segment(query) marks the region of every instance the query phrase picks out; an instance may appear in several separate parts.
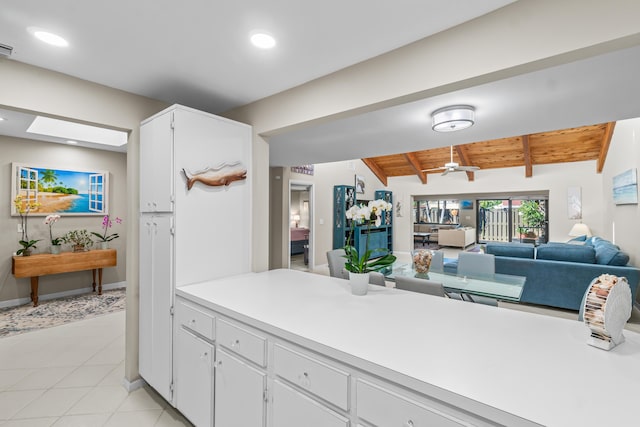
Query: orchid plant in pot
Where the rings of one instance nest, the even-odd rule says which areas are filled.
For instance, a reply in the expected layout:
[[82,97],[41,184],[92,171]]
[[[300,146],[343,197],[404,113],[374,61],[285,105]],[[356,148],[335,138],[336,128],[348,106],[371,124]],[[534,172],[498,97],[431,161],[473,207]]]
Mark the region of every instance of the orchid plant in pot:
[[27,219],[30,212],[38,208],[40,204],[34,201],[24,200],[22,196],[18,195],[13,201],[16,212],[20,215],[22,237],[19,244],[23,247],[16,252],[16,255],[29,256],[33,249],[37,248],[35,244],[41,240],[33,240],[28,238],[28,223]]
[[[109,214],[108,214],[103,217],[102,225],[103,233],[92,232],[90,233],[97,237],[102,249],[108,249],[108,242],[109,242],[119,237],[118,233],[106,234],[108,233],[108,229],[112,227],[112,221]],[[122,219],[116,216],[115,221],[118,225],[122,223]]]
[[60,215],[55,214],[51,214],[46,217],[44,221],[44,225],[48,225],[49,229],[51,246],[51,253],[56,254],[60,253],[60,247],[62,242],[62,238],[53,238],[52,228],[53,224],[61,218]]
[[[369,237],[372,224],[376,227],[380,226],[382,222],[382,213],[391,211],[393,205],[381,199],[377,199],[369,202],[367,205],[353,205],[346,213],[346,218],[351,220],[351,226],[347,243],[344,247],[346,261],[345,268],[349,273],[353,293],[357,295],[362,295],[366,294],[369,277],[369,272],[379,270],[389,266],[396,261],[396,257],[388,252],[386,248],[379,248],[369,249]],[[356,224],[366,224],[367,228],[364,254],[359,253],[358,249],[351,244],[354,231]],[[376,256],[379,252],[380,256]]]

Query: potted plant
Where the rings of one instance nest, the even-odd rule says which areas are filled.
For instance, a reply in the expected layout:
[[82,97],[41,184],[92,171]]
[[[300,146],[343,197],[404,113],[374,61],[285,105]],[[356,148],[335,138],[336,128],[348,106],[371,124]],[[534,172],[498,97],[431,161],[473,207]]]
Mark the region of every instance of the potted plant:
[[[90,232],[100,240],[97,241],[101,244],[101,249],[108,249],[108,242],[113,240],[119,237],[118,233],[114,233],[109,235],[107,233],[108,229],[112,227],[112,222],[108,214],[103,217],[102,227],[103,229],[103,233]],[[118,225],[122,223],[122,219],[116,216],[115,221]]]
[[31,255],[32,249],[36,249],[36,243],[40,241],[41,240],[30,240],[26,241],[24,240],[20,240],[19,242],[23,247],[23,248],[16,251],[16,255],[28,256]]
[[93,241],[90,236],[86,229],[80,230],[72,230],[68,232],[61,238],[64,243],[72,244],[73,252],[81,252],[86,250],[86,248],[91,247],[93,243]]
[[50,237],[51,247],[51,254],[57,254],[60,252],[61,238],[53,238],[52,229],[53,224],[60,219],[60,215],[55,214],[51,214],[46,217],[44,221],[44,224],[49,226]]
[[368,230],[369,231],[372,223],[379,227],[381,223],[382,212],[386,211],[389,212],[392,208],[391,204],[381,199],[371,201],[368,205],[353,205],[346,213],[346,218],[351,220],[351,226],[349,236],[347,243],[344,247],[346,260],[345,268],[349,273],[352,293],[356,295],[363,295],[367,293],[367,289],[370,271],[377,271],[390,265],[396,260],[396,256],[386,253],[380,257],[372,259],[372,255],[378,252],[383,252],[379,247],[373,250],[369,250],[369,232],[367,234],[364,253],[360,254],[354,246],[350,245],[354,229],[356,223],[366,223]]
[[41,205],[39,203],[28,200],[23,200],[23,196],[17,195],[13,202],[16,212],[20,215],[22,237],[19,241],[19,243],[23,248],[16,251],[16,255],[29,256],[34,248],[36,248],[35,244],[41,240],[33,240],[28,238],[27,220],[29,212],[36,209]]

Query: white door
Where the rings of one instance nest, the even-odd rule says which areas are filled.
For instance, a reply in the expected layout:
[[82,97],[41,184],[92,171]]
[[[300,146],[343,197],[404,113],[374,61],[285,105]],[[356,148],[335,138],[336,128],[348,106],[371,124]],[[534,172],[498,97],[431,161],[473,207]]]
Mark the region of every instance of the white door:
[[323,405],[276,380],[274,381],[273,400],[273,422],[272,427],[349,427],[349,420]]
[[172,252],[173,238],[171,231],[172,219],[171,215],[142,215],[140,222],[139,279],[140,283],[139,346],[139,368],[141,376],[168,401],[172,402],[171,384],[173,376],[172,367],[172,317],[170,311],[172,307],[174,298],[173,279],[173,256]]
[[167,113],[143,124],[140,131],[140,212],[169,212],[173,210],[174,185],[172,113]]
[[214,349],[213,345],[197,337],[180,326],[177,331],[175,352],[176,364],[175,380],[176,408],[196,426],[212,426],[214,393],[213,380],[213,355]]
[[266,403],[264,394],[266,389],[266,374],[229,354],[223,350],[218,349],[216,357],[216,366],[215,385],[216,389],[215,412],[215,427],[260,427],[265,426],[266,421],[265,412]]

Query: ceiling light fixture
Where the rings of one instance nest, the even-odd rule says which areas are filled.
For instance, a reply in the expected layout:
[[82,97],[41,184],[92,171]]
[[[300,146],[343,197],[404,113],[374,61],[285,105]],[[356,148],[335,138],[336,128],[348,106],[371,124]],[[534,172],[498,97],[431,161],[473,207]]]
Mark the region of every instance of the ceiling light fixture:
[[78,143],[77,141],[73,140],[67,140],[66,143],[72,145],[77,145]]
[[475,121],[475,111],[473,107],[464,105],[458,105],[441,108],[432,113],[432,130],[439,132],[450,132],[465,129],[471,127]]
[[262,32],[256,32],[251,35],[250,39],[253,45],[259,48],[264,49],[270,49],[276,46],[276,41],[274,37],[266,33]]
[[67,47],[69,44],[67,40],[60,36],[43,29],[35,27],[29,27],[28,30],[33,36],[46,43],[54,46],[61,47]]

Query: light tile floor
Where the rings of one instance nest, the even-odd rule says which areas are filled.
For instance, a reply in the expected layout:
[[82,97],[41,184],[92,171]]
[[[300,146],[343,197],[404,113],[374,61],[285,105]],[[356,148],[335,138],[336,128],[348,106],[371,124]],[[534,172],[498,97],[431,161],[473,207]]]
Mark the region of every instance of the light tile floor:
[[49,427],[95,427],[99,426],[136,427],[156,426],[160,427],[191,426],[181,415],[151,389],[146,387],[128,393],[122,385],[124,374],[124,353],[125,311],[0,339],[0,427]]

